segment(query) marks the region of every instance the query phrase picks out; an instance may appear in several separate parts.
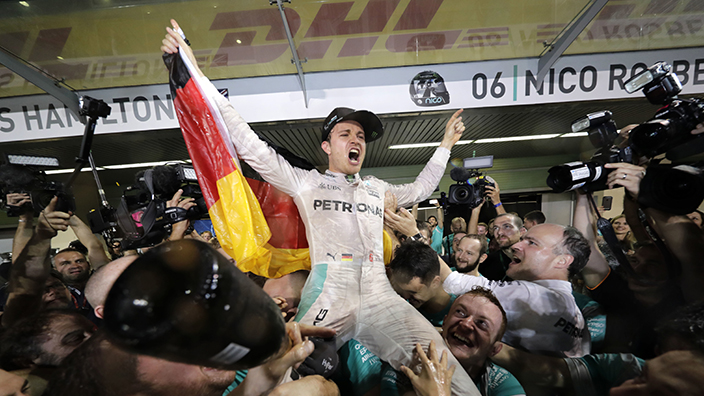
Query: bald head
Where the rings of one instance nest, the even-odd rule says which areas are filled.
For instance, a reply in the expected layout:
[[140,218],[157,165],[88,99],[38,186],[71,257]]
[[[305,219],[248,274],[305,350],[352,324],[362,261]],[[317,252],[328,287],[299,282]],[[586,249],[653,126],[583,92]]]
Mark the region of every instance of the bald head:
[[86,298],[94,309],[96,316],[102,318],[102,310],[109,291],[116,280],[122,273],[138,256],[134,255],[130,255],[115,260],[98,269],[89,279],[84,291]]

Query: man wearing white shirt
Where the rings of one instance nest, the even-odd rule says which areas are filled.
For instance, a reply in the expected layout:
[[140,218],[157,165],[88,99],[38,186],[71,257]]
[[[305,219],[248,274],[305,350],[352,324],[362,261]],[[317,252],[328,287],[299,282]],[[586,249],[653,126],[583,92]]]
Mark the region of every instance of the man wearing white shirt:
[[589,244],[580,232],[572,227],[566,227],[554,224],[544,224],[533,227],[520,241],[513,245],[513,257],[506,274],[516,281],[507,282],[493,281],[484,278],[453,272],[446,266],[442,266],[441,273],[444,289],[449,293],[460,295],[479,285],[492,290],[505,309],[508,319],[508,327],[502,341],[510,345],[536,353],[566,357],[580,357],[590,352],[590,337],[583,317],[573,298],[569,277],[579,272],[587,262],[590,252]]

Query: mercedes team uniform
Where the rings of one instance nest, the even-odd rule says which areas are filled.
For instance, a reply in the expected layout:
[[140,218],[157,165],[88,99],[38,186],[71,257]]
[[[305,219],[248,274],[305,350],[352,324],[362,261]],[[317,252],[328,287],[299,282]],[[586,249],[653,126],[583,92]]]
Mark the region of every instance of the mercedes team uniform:
[[[507,370],[488,361],[487,361],[483,371],[475,383],[482,396],[525,396],[525,391],[517,379]],[[381,387],[380,396],[398,396],[406,394],[406,392],[413,389],[411,382],[403,373],[393,369],[387,365],[384,365],[382,373]],[[455,372],[462,369],[460,366]]]
[[462,295],[477,285],[491,290],[500,302],[506,312],[508,324],[502,341],[515,347],[520,347],[528,351],[539,354],[563,357],[581,357],[590,353],[590,335],[581,312],[572,295],[572,288],[570,282],[559,280],[514,281],[508,282],[493,281],[480,277],[452,272],[443,283],[445,291],[452,294]]
[[[327,172],[322,174],[315,170],[305,170],[293,167],[257,136],[231,105],[205,78],[201,79],[207,95],[214,99],[226,123],[232,141],[240,157],[277,189],[291,196],[296,204],[306,228],[312,266],[310,274],[303,290],[296,320],[302,323],[331,327],[337,331],[338,348],[353,338],[368,348],[371,352],[397,369],[403,364],[410,365],[415,344],[420,343],[426,347],[433,339],[440,350],[445,349],[442,338],[430,323],[392,289],[385,273],[382,236],[385,192],[389,191],[397,196],[399,206],[409,206],[426,198],[434,191],[444,173],[451,151],[439,147],[414,183],[403,185],[391,185],[374,177]],[[478,391],[467,374],[455,373],[452,386],[453,394],[478,395]],[[450,363],[459,366],[453,356]]]
[[640,376],[645,365],[645,361],[631,354],[620,353],[622,354],[602,354],[590,355],[574,359],[566,358],[564,359],[569,369],[575,395],[580,396],[596,396],[609,394],[609,390],[622,384],[626,381]]

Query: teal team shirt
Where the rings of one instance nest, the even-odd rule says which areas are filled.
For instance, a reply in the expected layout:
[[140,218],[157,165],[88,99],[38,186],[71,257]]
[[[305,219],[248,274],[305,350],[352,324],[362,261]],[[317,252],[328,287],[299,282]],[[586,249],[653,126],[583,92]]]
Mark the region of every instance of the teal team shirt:
[[572,293],[575,299],[576,304],[582,313],[591,337],[592,347],[592,351],[599,351],[604,342],[606,327],[606,313],[598,303],[587,296],[574,291]]
[[439,256],[443,254],[442,239],[443,241],[443,230],[441,227],[437,226],[432,230],[432,236],[431,234],[432,241],[431,246]]
[[603,354],[589,355],[579,358],[566,358],[564,359],[569,369],[576,395],[583,396],[591,396],[608,395],[611,388],[618,386],[627,380],[635,378],[641,375],[645,361],[630,354]]
[[[511,373],[504,369],[489,362],[486,366],[485,372],[475,383],[478,389],[483,396],[514,396],[525,395],[525,392],[519,382]],[[382,374],[381,392],[381,396],[399,396],[404,394],[405,392],[413,389],[409,379],[402,373],[393,369],[390,365],[384,363]]]
[[456,299],[458,295],[450,294],[451,299],[445,308],[441,311],[435,314],[430,314],[425,312],[421,309],[418,311],[436,327],[441,327],[443,323],[444,318],[449,312],[450,308],[452,304]]

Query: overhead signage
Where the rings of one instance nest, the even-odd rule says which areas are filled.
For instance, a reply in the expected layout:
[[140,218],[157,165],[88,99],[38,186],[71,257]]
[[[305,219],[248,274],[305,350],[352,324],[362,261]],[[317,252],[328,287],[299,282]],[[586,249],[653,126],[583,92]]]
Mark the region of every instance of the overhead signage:
[[[323,118],[335,107],[348,107],[371,110],[379,114],[413,112],[421,110],[416,101],[409,100],[409,87],[416,78],[429,70],[442,78],[444,92],[452,92],[452,103],[437,103],[432,109],[473,108],[629,98],[640,98],[646,104],[646,100],[640,92],[629,94],[622,88],[627,80],[653,63],[663,60],[672,64],[683,85],[683,94],[704,94],[704,52],[701,47],[673,50],[566,56],[558,60],[542,82],[537,81],[537,59],[506,60],[392,68],[313,73],[306,75],[309,101],[307,108],[296,76],[290,75],[221,80],[213,81],[216,87],[229,93],[229,100],[248,122],[263,122]],[[106,119],[99,120],[96,133],[110,133],[174,128],[178,126],[168,85],[159,85],[87,91],[83,94],[103,100],[112,106],[112,114]],[[0,99],[0,141],[12,141],[77,136],[83,133],[83,127],[59,101],[47,95]]]

